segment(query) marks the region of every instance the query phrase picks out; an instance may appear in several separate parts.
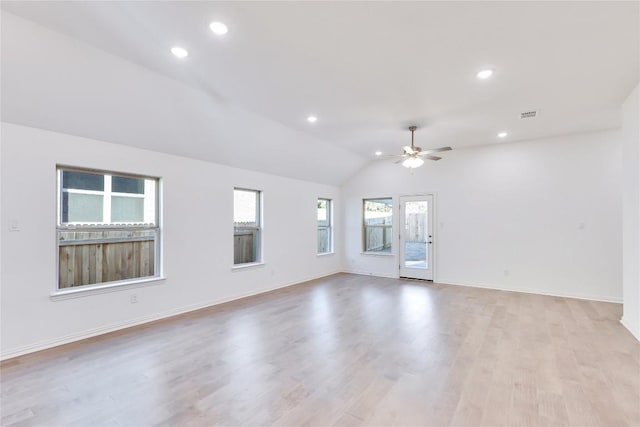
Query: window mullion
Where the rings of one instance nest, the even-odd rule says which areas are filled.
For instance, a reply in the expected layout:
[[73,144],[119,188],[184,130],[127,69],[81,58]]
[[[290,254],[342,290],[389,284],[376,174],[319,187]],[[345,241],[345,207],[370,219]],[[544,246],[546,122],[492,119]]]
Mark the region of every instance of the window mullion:
[[104,189],[103,212],[103,222],[109,224],[111,223],[111,207],[112,185],[112,175],[105,174],[104,185]]

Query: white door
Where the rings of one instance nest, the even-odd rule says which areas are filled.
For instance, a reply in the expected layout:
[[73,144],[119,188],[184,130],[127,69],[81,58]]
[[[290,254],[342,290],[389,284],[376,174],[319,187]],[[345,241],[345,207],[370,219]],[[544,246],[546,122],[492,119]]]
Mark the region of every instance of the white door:
[[423,196],[400,196],[400,277],[428,280],[433,280],[433,195]]

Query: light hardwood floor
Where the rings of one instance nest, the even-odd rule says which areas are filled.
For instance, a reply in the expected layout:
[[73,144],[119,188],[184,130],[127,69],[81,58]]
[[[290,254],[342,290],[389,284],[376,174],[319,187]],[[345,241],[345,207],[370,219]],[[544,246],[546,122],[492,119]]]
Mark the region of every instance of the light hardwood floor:
[[230,426],[377,425],[540,425],[611,426],[640,425],[640,344],[619,323],[621,305],[580,300],[342,274],[7,361],[2,364],[1,425],[61,425],[78,426],[101,425],[226,425]]

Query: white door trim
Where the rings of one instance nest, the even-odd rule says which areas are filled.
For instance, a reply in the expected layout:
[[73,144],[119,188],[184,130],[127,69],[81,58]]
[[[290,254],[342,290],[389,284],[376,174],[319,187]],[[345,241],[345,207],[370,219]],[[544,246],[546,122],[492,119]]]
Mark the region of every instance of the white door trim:
[[[398,196],[398,277],[405,277],[436,281],[437,247],[437,231],[436,196],[436,192],[426,192],[415,194],[406,194]],[[428,227],[428,233],[432,236],[430,239],[432,243],[429,245],[428,258],[429,262],[428,267],[428,272],[422,277],[413,277],[403,272],[404,256],[403,235],[405,226],[404,223],[405,220],[404,203],[413,200],[422,200],[427,199],[430,203],[428,217],[429,222]]]

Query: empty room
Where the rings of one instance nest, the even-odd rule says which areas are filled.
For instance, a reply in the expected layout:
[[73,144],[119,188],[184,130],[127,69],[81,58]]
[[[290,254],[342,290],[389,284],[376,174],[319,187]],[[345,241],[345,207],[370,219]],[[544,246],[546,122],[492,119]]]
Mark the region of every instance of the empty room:
[[426,1],[422,2],[314,1],[4,1],[0,1],[0,424],[4,426],[640,426],[640,1]]

